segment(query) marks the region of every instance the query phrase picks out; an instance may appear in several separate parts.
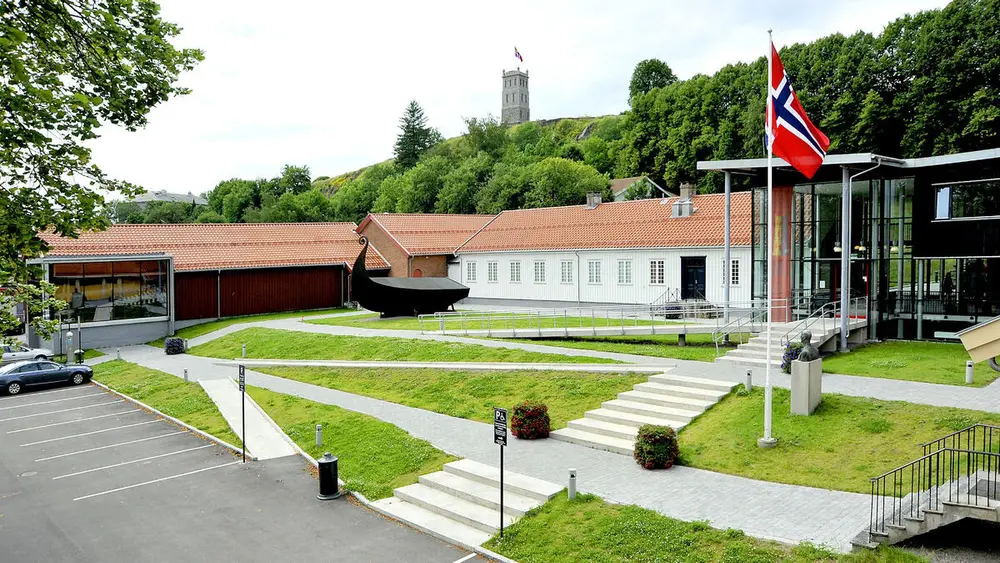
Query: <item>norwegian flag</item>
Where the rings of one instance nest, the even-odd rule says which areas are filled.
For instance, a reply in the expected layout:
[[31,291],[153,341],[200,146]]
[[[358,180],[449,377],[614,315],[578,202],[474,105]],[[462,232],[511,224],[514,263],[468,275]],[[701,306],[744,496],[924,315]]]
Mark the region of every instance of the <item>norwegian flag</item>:
[[523,58],[515,45],[514,49],[515,53],[514,56],[521,62],[523,62]]
[[772,42],[769,73],[770,79],[768,117],[766,125],[766,140],[770,142],[773,153],[784,160],[808,178],[812,178],[823,163],[830,143],[829,139],[810,121],[793,90],[778,53]]

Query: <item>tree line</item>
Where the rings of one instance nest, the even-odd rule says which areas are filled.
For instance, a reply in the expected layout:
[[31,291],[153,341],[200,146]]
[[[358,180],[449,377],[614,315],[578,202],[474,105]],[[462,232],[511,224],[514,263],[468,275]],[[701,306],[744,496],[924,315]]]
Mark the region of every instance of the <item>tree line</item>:
[[[270,180],[226,180],[209,192],[206,210],[189,210],[188,221],[360,221],[368,212],[493,213],[508,209],[584,203],[587,192],[608,192],[609,179],[645,175],[674,191],[683,182],[696,182],[703,193],[721,190],[722,176],[696,172],[696,161],[762,157],[767,58],[763,56],[752,62],[729,64],[715,73],[678,80],[666,62],[651,58],[636,65],[629,86],[629,110],[620,115],[526,123],[508,127],[492,117],[466,119],[467,131],[463,136],[445,140],[429,124],[417,101],[411,102],[401,118],[394,159],[343,178],[322,177],[310,183],[305,167],[286,167],[281,177]],[[904,158],[996,147],[1000,140],[1000,0],[955,0],[943,9],[899,17],[878,34],[831,35],[806,44],[794,44],[780,50],[784,65],[807,112],[831,140],[830,153],[871,152]],[[142,220],[158,223],[167,210],[152,208]],[[628,199],[655,196],[643,190],[628,190]],[[289,169],[300,175],[296,181],[282,181]]]

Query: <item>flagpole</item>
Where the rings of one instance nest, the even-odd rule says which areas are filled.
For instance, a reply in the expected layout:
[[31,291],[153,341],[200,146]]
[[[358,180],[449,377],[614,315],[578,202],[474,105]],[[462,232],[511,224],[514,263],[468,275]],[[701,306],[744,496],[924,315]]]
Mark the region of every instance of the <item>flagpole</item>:
[[772,149],[773,137],[775,133],[772,129],[773,118],[772,95],[772,55],[773,45],[772,32],[769,28],[768,33],[767,68],[766,108],[767,116],[767,224],[766,247],[767,257],[766,280],[766,304],[767,308],[766,337],[765,397],[764,416],[764,436],[757,444],[762,447],[772,447],[776,442],[772,435],[772,404],[773,394],[771,374],[772,368],[772,329],[773,305],[772,301],[773,271],[773,190]]

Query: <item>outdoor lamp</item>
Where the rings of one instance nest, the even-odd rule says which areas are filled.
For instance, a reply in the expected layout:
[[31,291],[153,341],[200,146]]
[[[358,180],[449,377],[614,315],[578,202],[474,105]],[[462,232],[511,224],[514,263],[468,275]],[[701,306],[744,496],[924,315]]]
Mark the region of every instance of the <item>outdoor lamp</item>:
[[835,253],[839,253],[842,252],[842,248],[841,248],[840,244],[835,244],[833,250]]

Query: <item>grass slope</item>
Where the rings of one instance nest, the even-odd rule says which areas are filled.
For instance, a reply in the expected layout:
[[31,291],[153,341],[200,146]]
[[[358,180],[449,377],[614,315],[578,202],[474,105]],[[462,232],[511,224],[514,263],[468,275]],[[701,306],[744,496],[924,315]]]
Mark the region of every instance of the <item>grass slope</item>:
[[585,411],[600,407],[601,402],[615,398],[619,392],[631,390],[634,385],[647,380],[647,375],[582,373],[546,371],[507,371],[503,372],[430,370],[426,369],[337,369],[314,367],[273,367],[258,370],[277,376],[376,398],[457,417],[492,423],[493,407],[498,406],[510,408],[516,403],[529,399],[544,402],[548,407],[553,428],[563,428],[568,420],[582,417]]
[[[439,471],[444,464],[458,459],[434,448],[429,442],[415,438],[400,428],[366,415],[288,395],[248,386],[247,391],[253,398],[296,444],[315,458],[321,457],[325,451],[337,455],[339,475],[347,489],[361,493],[371,501],[392,496],[392,489],[417,482],[419,475]],[[320,448],[315,446],[315,427],[318,423],[323,425],[323,443]]]
[[592,495],[579,495],[573,502],[562,493],[544,505],[532,511],[506,530],[502,540],[495,536],[483,546],[522,563],[571,563],[586,561],[608,563],[625,562],[756,563],[779,562],[810,563],[919,563],[927,560],[892,548],[859,554],[837,554],[805,544],[793,547],[749,537],[739,530],[717,530],[702,522],[686,522],[667,517],[650,510],[631,505],[609,504]]
[[173,375],[121,360],[112,360],[94,366],[94,379],[121,393],[133,398],[235,446],[240,446],[241,442],[202,387],[197,382],[187,382]]
[[[574,316],[539,319],[529,314],[515,313],[513,317],[505,318],[500,312],[488,317],[480,317],[477,312],[474,320],[444,320],[444,330],[485,330],[536,329],[541,325],[542,328],[606,327],[637,326],[650,326],[650,320],[595,317],[580,317]],[[441,321],[427,320],[421,321],[416,318],[394,318],[382,319],[376,314],[340,318],[317,319],[305,321],[314,324],[388,330],[408,330],[432,332],[442,330]],[[668,321],[656,321],[657,325],[673,325],[679,323]]]
[[[320,310],[296,311],[227,318],[186,327],[176,331],[175,336],[181,338],[190,339],[228,327],[235,324],[263,321],[288,319],[349,312],[355,310],[346,308],[335,308]],[[150,345],[162,348],[164,343],[164,338],[148,343]]]
[[247,358],[287,359],[374,360],[393,361],[537,362],[582,363],[617,363],[611,360],[540,353],[467,344],[410,339],[381,337],[362,337],[331,335],[262,328],[247,328],[190,349],[189,353],[202,356],[231,359],[240,356],[242,343],[247,343]]
[[862,493],[870,493],[869,479],[921,457],[921,444],[979,422],[995,424],[1000,423],[1000,415],[977,411],[884,401],[825,393],[821,404],[811,417],[789,415],[790,392],[774,388],[773,433],[780,440],[775,449],[760,449],[755,442],[762,434],[763,410],[763,389],[757,387],[749,397],[732,394],[680,431],[681,456],[685,465],[762,480]]
[[[865,345],[845,354],[837,354],[823,359],[823,372],[954,385],[965,385],[965,362],[970,359],[962,344],[950,343],[907,341],[887,341],[887,342]],[[973,387],[982,387],[996,380],[1000,375],[983,362],[975,366]]]
[[[713,362],[716,357],[716,349],[711,334],[688,334],[685,347],[677,346],[678,337],[674,335],[636,335],[556,338],[507,340],[518,342],[570,348],[688,360]],[[724,355],[727,351],[736,348],[735,344],[731,346],[719,346],[719,354]]]

